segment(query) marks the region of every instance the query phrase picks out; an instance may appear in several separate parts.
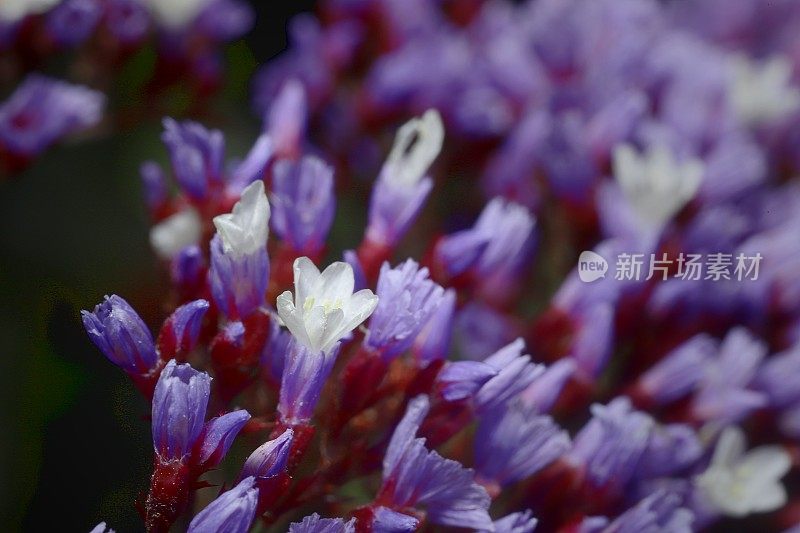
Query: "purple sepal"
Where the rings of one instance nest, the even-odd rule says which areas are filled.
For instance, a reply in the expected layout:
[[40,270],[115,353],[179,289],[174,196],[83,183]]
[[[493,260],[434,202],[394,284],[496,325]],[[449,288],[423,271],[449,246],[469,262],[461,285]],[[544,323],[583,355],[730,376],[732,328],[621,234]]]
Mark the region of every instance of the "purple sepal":
[[43,151],[61,137],[73,132],[90,127],[100,121],[106,98],[100,93],[78,85],[73,85],[32,73],[18,86],[14,92],[0,107],[0,144],[8,151],[20,156],[31,157]]
[[259,491],[255,484],[255,478],[247,477],[230,490],[222,494],[194,517],[188,527],[187,533],[200,533],[219,532],[223,531],[227,533],[245,533],[249,530],[255,516],[258,500]]
[[340,518],[321,518],[319,514],[315,513],[307,516],[300,522],[295,522],[289,525],[288,533],[355,533],[355,526],[356,520],[354,518],[347,522]]
[[539,521],[535,518],[530,510],[513,513],[494,521],[494,533],[533,533]]
[[506,405],[526,389],[545,369],[544,365],[532,363],[530,356],[522,354],[525,342],[521,339],[517,339],[485,359],[484,362],[495,369],[499,373],[485,383],[474,396],[475,410],[481,413],[489,412]]
[[279,397],[278,410],[282,421],[288,424],[295,424],[305,422],[311,419],[323,387],[334,365],[340,346],[340,342],[326,352],[314,352],[292,338],[289,344],[281,385]]
[[444,294],[438,307],[417,336],[414,342],[413,350],[416,360],[423,366],[440,359],[446,359],[450,351],[456,306],[456,292],[452,289],[447,289]]
[[102,16],[102,6],[99,0],[65,0],[46,14],[45,24],[50,35],[59,45],[72,46],[78,45],[87,40],[95,29]]
[[639,461],[648,446],[654,425],[653,419],[647,414],[633,410],[630,400],[625,397],[618,397],[605,406],[597,404],[590,406],[593,417],[576,436],[569,456],[576,463],[585,469],[588,481],[594,488],[604,488],[610,486],[618,489],[626,484],[637,471]]
[[389,180],[379,176],[373,187],[369,208],[367,238],[371,241],[393,248],[405,234],[420,212],[424,203],[433,187],[433,182],[428,176],[411,186],[406,186],[395,184]]
[[754,381],[754,387],[767,395],[772,407],[779,408],[800,402],[800,389],[797,385],[800,381],[800,345],[796,345],[789,350],[782,352],[771,357],[762,364]]
[[299,154],[305,134],[308,113],[305,90],[302,84],[296,80],[287,80],[273,101],[265,119],[266,131],[275,143],[277,153],[285,157],[290,157],[295,154]]
[[570,355],[575,362],[579,371],[592,378],[597,377],[604,369],[613,345],[615,311],[614,306],[608,303],[599,303],[581,313],[579,321],[579,327],[575,333]]
[[93,312],[81,311],[82,321],[87,333],[92,341],[104,354],[110,361],[129,372],[140,374],[146,374],[155,367],[158,357],[151,332],[141,318],[125,300],[116,295],[112,295],[96,306]]
[[216,467],[226,455],[235,438],[252,416],[245,410],[237,410],[209,420],[205,425],[202,432],[195,445],[195,450],[192,454],[193,461],[205,469],[211,469]]
[[639,386],[645,394],[659,405],[663,405],[681,398],[693,390],[696,385],[701,379],[707,363],[716,351],[716,344],[713,338],[705,334],[700,334],[688,340],[662,358],[658,363],[643,374],[639,381]]
[[420,268],[416,262],[410,259],[392,270],[386,262],[381,267],[376,292],[379,299],[378,304],[369,321],[368,327],[369,331],[364,341],[364,346],[379,352],[386,362],[391,360],[410,348],[422,328],[432,316],[440,304],[445,290],[429,279],[427,268]]
[[573,375],[577,367],[574,362],[569,358],[563,358],[550,365],[520,396],[522,402],[536,413],[546,413],[550,411],[558,399],[562,391],[564,386]]
[[188,455],[203,430],[205,414],[210,393],[211,378],[205,373],[196,371],[188,364],[178,364],[172,359],[164,368],[156,385],[152,405],[152,432],[154,447],[159,458],[164,461],[181,460]]
[[[198,340],[203,319],[210,306],[206,300],[200,299],[180,306],[165,322],[160,335],[159,342],[163,358],[170,358],[179,352],[187,352],[193,350]],[[173,353],[165,353],[169,350]]]
[[167,147],[174,175],[181,188],[188,196],[197,200],[203,200],[206,196],[211,183],[221,181],[223,176],[225,141],[221,132],[217,130],[209,130],[195,122],[187,121],[180,123],[170,118],[164,118],[163,125],[165,130],[162,136],[162,140]]
[[224,253],[221,239],[218,233],[212,240],[210,245],[211,265],[209,272],[209,278],[212,295],[217,306],[228,317],[234,317],[245,318],[264,304],[269,276],[269,261],[266,248],[261,248],[250,254],[237,258]]
[[636,476],[640,479],[651,479],[675,475],[692,465],[703,455],[704,448],[694,429],[690,426],[682,424],[668,424],[666,425],[656,425],[652,432],[650,440],[641,460]]
[[241,477],[252,476],[258,478],[268,478],[276,475],[285,472],[288,458],[294,434],[292,429],[287,429],[277,438],[266,442],[257,448],[246,460],[241,473]]
[[436,262],[443,267],[449,276],[457,276],[475,267],[485,252],[490,242],[491,238],[486,235],[479,234],[470,229],[458,232],[444,237],[437,244],[435,250]]
[[287,330],[281,328],[278,319],[270,320],[270,333],[268,339],[263,348],[260,359],[260,364],[265,367],[271,379],[276,383],[280,383],[282,377],[290,343],[292,336]]
[[422,506],[426,511],[428,520],[434,524],[480,530],[492,528],[492,523],[487,511],[491,501],[485,489],[473,480],[473,471],[465,468],[458,462],[444,458],[434,451],[427,450],[424,445],[425,439],[415,436],[429,409],[429,402],[426,396],[419,396],[410,401],[405,415],[396,428],[388,447],[383,464],[383,481],[379,497],[383,501],[391,501],[393,507],[400,508]]
[[272,211],[270,221],[276,234],[296,252],[308,255],[315,255],[324,247],[335,214],[335,203],[333,169],[318,158],[308,155],[298,162],[287,160],[280,160],[273,166],[272,191],[271,201]]
[[458,310],[456,316],[455,331],[458,352],[468,359],[482,360],[489,354],[493,353],[514,340],[519,334],[516,326],[507,315],[498,311],[492,307],[473,300]]
[[458,361],[448,364],[437,376],[437,386],[443,399],[447,401],[457,401],[474,396],[480,388],[490,379],[496,376],[499,372],[495,368],[483,362],[473,361]]
[[695,530],[692,526],[694,515],[690,510],[681,506],[681,496],[661,490],[650,495],[622,514],[607,526],[602,528],[601,532],[630,533],[639,533],[643,531],[661,531],[673,533],[690,533]]
[[205,269],[205,261],[204,254],[198,245],[187,246],[174,257],[170,266],[171,279],[178,287],[196,287],[202,280]]
[[419,522],[417,518],[393,510],[385,507],[379,507],[374,510],[373,520],[371,525],[373,533],[411,533],[417,530]]
[[502,486],[519,481],[535,474],[566,453],[570,447],[570,437],[548,416],[537,416],[517,404],[501,411],[488,413],[480,419],[474,442],[475,450],[475,467],[480,479]]
[[159,164],[153,161],[147,161],[140,166],[140,173],[143,189],[145,201],[148,207],[152,210],[157,209],[165,203],[168,197],[168,191],[166,177],[163,170]]
[[245,159],[235,167],[232,173],[228,186],[230,192],[235,195],[240,195],[243,190],[250,184],[257,180],[264,178],[269,164],[272,161],[275,154],[274,147],[274,143],[271,138],[266,135],[260,135],[256,141]]

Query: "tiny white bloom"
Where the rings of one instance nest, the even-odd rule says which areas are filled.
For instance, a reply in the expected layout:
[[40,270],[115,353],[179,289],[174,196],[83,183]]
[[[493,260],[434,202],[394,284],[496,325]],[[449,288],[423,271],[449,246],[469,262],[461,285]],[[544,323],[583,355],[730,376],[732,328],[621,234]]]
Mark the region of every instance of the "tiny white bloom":
[[790,62],[786,57],[776,56],[760,64],[742,55],[737,54],[732,57],[730,67],[729,98],[734,111],[743,123],[751,125],[767,122],[786,116],[800,107],[800,89],[791,86],[792,67]]
[[735,426],[726,428],[720,437],[715,449],[710,466],[706,471],[695,479],[696,485],[714,506],[723,514],[733,517],[742,517],[752,513],[773,511],[784,505],[787,499],[786,491],[779,481],[791,468],[791,461],[787,452],[781,446],[762,446],[745,453],[746,445],[745,437],[741,429]]
[[406,123],[398,130],[393,147],[386,161],[384,175],[394,183],[401,186],[410,187],[416,184],[422,179],[441,150],[444,137],[444,129],[440,115],[435,109],[429,109],[421,117],[412,119]]
[[334,262],[321,273],[308,257],[301,257],[296,260],[293,267],[295,291],[294,300],[289,290],[278,296],[276,305],[279,317],[297,340],[312,350],[326,352],[337,342],[370,316],[377,305],[378,297],[368,289],[360,290],[354,294],[354,276],[352,268],[348,263]]
[[243,190],[240,200],[234,206],[231,213],[217,216],[213,219],[214,224],[221,239],[224,253],[236,258],[248,255],[264,247],[268,241],[270,209],[263,182],[258,179]]
[[185,247],[199,243],[202,235],[202,222],[197,212],[193,209],[187,208],[172,215],[152,227],[150,233],[150,242],[157,255],[163,259],[171,259]]
[[693,198],[699,187],[704,170],[703,162],[693,159],[680,163],[666,146],[652,146],[644,154],[637,154],[633,147],[624,143],[615,148],[613,156],[613,165],[615,177],[629,203],[641,220],[658,227],[663,226],[685,205]]
[[170,29],[179,29],[183,28],[192,22],[211,0],[148,0],[147,2],[150,10],[157,21],[163,26]]
[[44,12],[58,4],[60,0],[2,0],[0,3],[0,21],[13,23],[18,21],[27,16]]

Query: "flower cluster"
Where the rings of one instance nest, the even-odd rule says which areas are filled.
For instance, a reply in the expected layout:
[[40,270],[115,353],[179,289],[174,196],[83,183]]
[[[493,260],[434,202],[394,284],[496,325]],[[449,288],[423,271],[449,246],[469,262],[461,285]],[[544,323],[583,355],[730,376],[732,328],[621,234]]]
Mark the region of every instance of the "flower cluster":
[[[667,3],[646,0],[541,0],[522,3],[322,0],[320,20],[304,16],[292,25],[293,46],[260,73],[256,86],[266,125],[247,156],[227,165],[224,136],[197,123],[165,119],[163,137],[171,168],[147,162],[140,172],[153,223],[151,243],[170,271],[177,308],[155,336],[128,303],[114,295],[83,316],[87,333],[109,360],[123,369],[151,402],[155,465],[143,511],[149,531],[165,531],[188,511],[202,475],[221,464],[232,445],[254,450],[213,501],[190,518],[189,531],[246,532],[255,523],[292,532],[412,531],[442,527],[482,531],[677,532],[736,527],[736,519],[759,513],[763,531],[795,525],[800,497],[786,488],[797,480],[793,462],[800,436],[800,285],[800,187],[791,179],[800,169],[800,65],[792,35],[800,23],[798,3],[743,1],[740,13],[719,0]],[[578,256],[590,247],[601,259],[634,252],[673,259],[679,253],[762,254],[761,270],[752,283],[718,280],[581,278]],[[341,249],[327,250],[335,216],[345,216]],[[364,203],[365,229],[353,233],[353,207]],[[774,32],[748,32],[756,14]]]

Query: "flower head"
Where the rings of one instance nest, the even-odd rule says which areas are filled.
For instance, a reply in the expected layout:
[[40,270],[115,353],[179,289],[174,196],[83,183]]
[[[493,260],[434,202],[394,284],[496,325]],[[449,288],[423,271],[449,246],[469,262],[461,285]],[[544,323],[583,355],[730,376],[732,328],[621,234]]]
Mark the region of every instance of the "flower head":
[[295,294],[293,300],[291,291],[286,291],[278,297],[276,306],[280,318],[298,341],[313,352],[325,352],[373,313],[379,299],[367,288],[353,294],[354,278],[352,267],[348,264],[341,262],[332,263],[321,274],[308,257],[300,257],[294,263],[294,276]]

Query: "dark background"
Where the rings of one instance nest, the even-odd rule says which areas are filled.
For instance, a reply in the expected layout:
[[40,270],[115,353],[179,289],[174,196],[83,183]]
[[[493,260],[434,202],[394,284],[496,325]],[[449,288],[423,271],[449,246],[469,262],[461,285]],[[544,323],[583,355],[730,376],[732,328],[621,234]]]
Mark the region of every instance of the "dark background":
[[[169,291],[166,276],[149,249],[147,216],[142,201],[137,168],[144,159],[167,160],[159,138],[161,126],[155,117],[121,132],[102,132],[52,148],[21,175],[0,182],[0,436],[0,531],[88,531],[102,519],[119,532],[142,530],[134,502],[147,488],[152,456],[147,407],[120,370],[109,363],[87,339],[79,320],[79,309],[91,309],[105,294],[117,293],[129,300],[153,327],[165,317],[160,303]],[[231,75],[203,121],[226,132],[229,157],[242,157],[256,137],[260,124],[250,107],[249,76],[256,67],[282,51],[286,45],[286,24],[292,15],[313,8],[310,0],[253,1],[258,21],[246,41],[227,46],[226,53]]]

